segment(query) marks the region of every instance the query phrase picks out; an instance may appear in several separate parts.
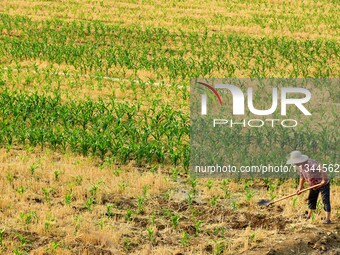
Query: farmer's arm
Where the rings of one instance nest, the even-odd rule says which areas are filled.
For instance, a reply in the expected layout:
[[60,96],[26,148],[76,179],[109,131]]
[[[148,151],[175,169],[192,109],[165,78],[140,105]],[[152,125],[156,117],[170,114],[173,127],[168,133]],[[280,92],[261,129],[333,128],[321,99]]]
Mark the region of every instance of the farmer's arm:
[[300,190],[301,190],[305,181],[305,179],[301,174],[299,184],[297,189],[296,192],[298,196],[300,194]]

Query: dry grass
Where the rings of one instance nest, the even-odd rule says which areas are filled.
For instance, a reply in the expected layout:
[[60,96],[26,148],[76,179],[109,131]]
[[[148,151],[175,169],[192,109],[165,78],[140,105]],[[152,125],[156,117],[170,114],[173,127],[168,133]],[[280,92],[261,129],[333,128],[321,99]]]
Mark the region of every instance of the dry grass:
[[[72,155],[61,155],[57,152],[33,150],[9,150],[1,149],[0,168],[1,195],[0,202],[0,216],[3,220],[0,227],[5,233],[1,250],[6,253],[15,249],[30,250],[32,254],[42,254],[53,251],[57,254],[66,254],[102,252],[106,254],[114,254],[118,251],[131,254],[172,254],[175,250],[189,254],[206,254],[212,251],[224,250],[225,254],[269,247],[283,238],[290,229],[297,231],[312,231],[321,222],[322,212],[321,203],[314,221],[307,226],[299,216],[306,210],[305,195],[299,196],[296,201],[286,200],[276,206],[268,208],[261,208],[256,205],[257,199],[270,197],[270,192],[258,181],[250,185],[254,195],[248,199],[245,194],[243,184],[232,181],[227,182],[228,195],[226,196],[220,179],[212,179],[209,187],[207,179],[198,179],[197,192],[191,203],[188,196],[192,190],[192,185],[179,176],[177,180],[167,174],[168,170],[162,167],[144,172],[133,165],[121,166],[103,163],[95,159]],[[333,185],[331,194],[334,220],[339,220],[340,203],[338,186]],[[277,187],[273,193],[278,197],[294,192],[294,182],[286,182]],[[171,217],[176,215],[180,217],[178,227],[174,228]],[[195,233],[195,224],[201,220],[199,232]],[[139,213],[138,202],[143,197],[142,209]],[[151,240],[147,229],[155,231]],[[93,205],[86,205],[90,198],[94,199]],[[183,239],[183,231],[189,235],[188,240]],[[68,204],[66,200],[68,194],[73,194]],[[111,214],[107,215],[107,206],[111,206]],[[131,220],[125,217],[131,209]],[[24,237],[27,242],[23,244],[19,236]],[[217,198],[216,203],[212,204],[213,198]]]

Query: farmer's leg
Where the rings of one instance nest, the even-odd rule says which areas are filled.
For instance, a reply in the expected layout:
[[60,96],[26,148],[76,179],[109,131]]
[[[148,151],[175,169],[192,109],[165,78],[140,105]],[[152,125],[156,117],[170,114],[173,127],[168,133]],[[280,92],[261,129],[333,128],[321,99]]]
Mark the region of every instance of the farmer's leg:
[[329,183],[324,186],[320,188],[322,199],[324,205],[324,209],[326,213],[326,220],[330,220],[331,207],[330,202],[330,183]]
[[311,218],[313,210],[314,211],[315,211],[318,197],[319,193],[319,190],[312,190],[314,189],[310,190],[308,198],[308,206],[310,210],[308,216],[306,217]]

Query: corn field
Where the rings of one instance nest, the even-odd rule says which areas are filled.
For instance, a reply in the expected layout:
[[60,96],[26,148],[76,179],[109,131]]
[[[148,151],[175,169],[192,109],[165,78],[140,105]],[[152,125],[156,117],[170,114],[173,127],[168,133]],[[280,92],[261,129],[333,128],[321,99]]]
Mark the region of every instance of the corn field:
[[[320,162],[335,165],[339,160],[339,120],[340,88],[338,79],[340,72],[339,1],[294,1],[287,3],[281,1],[245,0],[230,1],[176,0],[169,1],[135,0],[36,1],[2,0],[0,6],[0,193],[0,254],[227,254],[312,254],[316,252],[340,252],[338,224],[340,218],[339,179],[331,179],[332,224],[328,229],[322,225],[323,205],[320,200],[310,222],[301,219],[307,207],[303,194],[266,208],[260,208],[256,202],[259,197],[276,199],[296,192],[298,178],[234,178],[197,178],[190,173],[190,159],[198,160],[207,155],[192,154],[193,146],[205,146],[198,138],[193,145],[190,139],[194,131],[190,122],[191,79],[207,81],[212,78],[251,78],[316,79],[320,81],[305,86],[314,93],[312,100],[306,107],[313,113],[311,118],[299,117],[299,127],[291,129],[267,126],[250,129],[237,125],[220,136],[211,136],[211,152],[227,154],[230,165],[285,165],[289,151],[298,150]],[[257,109],[267,109],[271,91],[261,84],[254,87],[254,104]],[[288,116],[302,113],[288,106]],[[224,151],[215,152],[216,146],[221,144]],[[225,97],[227,105],[233,99],[230,95]],[[277,112],[272,118],[282,118]],[[210,101],[215,97],[207,93]],[[243,117],[251,117],[248,111]]]

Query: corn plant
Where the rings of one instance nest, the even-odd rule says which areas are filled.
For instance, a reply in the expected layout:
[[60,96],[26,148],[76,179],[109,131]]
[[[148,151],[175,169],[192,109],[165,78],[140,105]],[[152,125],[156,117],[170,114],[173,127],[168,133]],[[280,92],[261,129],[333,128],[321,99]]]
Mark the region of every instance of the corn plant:
[[25,192],[26,188],[25,187],[21,185],[17,190],[17,191],[19,194],[23,194]]
[[76,215],[74,218],[74,222],[75,226],[74,232],[75,236],[78,232],[80,228],[81,224],[83,220],[81,216],[80,215]]
[[221,183],[221,188],[224,192],[225,194],[225,198],[229,198],[230,196],[230,192],[228,186],[228,180],[224,179],[223,179]]
[[226,248],[224,243],[221,241],[216,240],[215,242],[214,240],[214,254],[218,255],[223,254],[223,253],[225,249]]
[[120,191],[122,192],[128,187],[128,183],[127,182],[123,180],[124,181],[121,181],[118,185]]
[[213,185],[213,181],[209,179],[207,183],[207,186],[209,190],[211,189]]
[[232,210],[236,211],[237,209],[238,211],[238,206],[237,202],[233,199],[231,201],[231,206]]
[[59,247],[60,247],[60,243],[55,241],[52,241],[52,242],[49,247],[46,248],[46,251],[51,253],[52,254],[56,254]]
[[155,240],[155,233],[153,229],[151,228],[147,228],[146,231],[147,229],[148,237],[149,240],[152,244]]
[[102,218],[98,221],[98,226],[99,224],[101,230],[102,228],[103,230],[104,226],[105,223],[103,218]]
[[53,188],[42,188],[43,193],[45,201],[48,203],[50,203],[51,199],[51,193],[54,191]]
[[91,197],[89,198],[84,202],[83,207],[87,209],[88,211],[92,211],[93,207],[94,203],[95,205],[95,200]]
[[3,241],[4,237],[5,229],[1,229],[0,232],[0,246],[4,245],[3,244]]
[[212,206],[216,206],[217,204],[217,199],[219,199],[215,196],[214,196],[210,199],[210,203]]
[[174,228],[175,229],[177,229],[177,227],[179,223],[179,221],[181,217],[177,215],[174,215],[170,217],[172,225]]
[[69,192],[65,195],[65,204],[70,204],[71,203],[73,199],[73,195],[71,191]]
[[197,179],[193,177],[190,179],[188,180],[190,181],[188,181],[191,186],[191,192],[194,194],[198,193],[197,192]]
[[[141,105],[124,102],[117,102],[113,97],[108,101],[93,101],[89,99],[77,102],[73,100],[62,102],[60,92],[55,92],[53,97],[36,93],[30,94],[11,92],[6,88],[0,96],[0,106],[5,110],[0,113],[3,119],[1,131],[2,143],[12,144],[14,140],[32,146],[50,147],[54,149],[66,150],[68,148],[75,153],[86,155],[92,154],[99,157],[103,160],[108,157],[112,157],[124,163],[133,159],[137,160],[140,164],[149,163],[157,163],[171,162],[172,153],[178,154],[183,164],[187,164],[188,160],[182,157],[188,157],[186,139],[182,140],[183,135],[188,137],[189,127],[188,123],[182,121],[187,120],[188,115],[174,109],[169,105],[159,105],[158,101],[154,101],[151,108],[141,111]],[[15,119],[21,126],[15,129],[4,119]]]
[[60,172],[61,171],[55,170],[54,173],[54,178],[57,182],[59,180]]
[[171,177],[174,182],[176,182],[179,174],[179,170],[176,168],[172,168],[171,171]]
[[195,232],[196,236],[201,232],[201,228],[202,222],[201,220],[197,220],[199,221],[195,221]]
[[145,201],[145,197],[143,196],[139,196],[137,199],[137,213],[139,214],[143,212],[143,208]]
[[292,201],[293,207],[295,210],[297,203],[297,197],[294,197]]
[[182,235],[181,240],[180,242],[182,246],[187,246],[189,243],[190,236],[189,233],[185,232],[187,231],[182,230]]
[[246,188],[248,189],[245,189],[246,194],[245,194],[247,202],[248,201],[250,201],[252,197],[253,197],[255,193],[254,192],[251,188]]
[[22,212],[20,212],[20,217],[24,224],[28,225],[32,223],[37,222],[38,218],[37,219],[37,215],[35,211],[30,211],[26,213]]
[[132,210],[131,209],[127,209],[125,217],[126,222],[127,221],[131,221],[132,219]]
[[78,175],[75,177],[75,182],[77,186],[81,186],[82,184],[83,179],[82,176]]
[[26,255],[29,254],[25,251],[23,251],[19,248],[15,248],[13,251],[14,254],[17,255]]
[[37,165],[33,163],[30,167],[30,171],[31,175],[34,175],[35,171],[36,171]]
[[107,204],[106,207],[106,215],[109,217],[113,216],[113,212],[112,211],[113,205],[111,204]]

